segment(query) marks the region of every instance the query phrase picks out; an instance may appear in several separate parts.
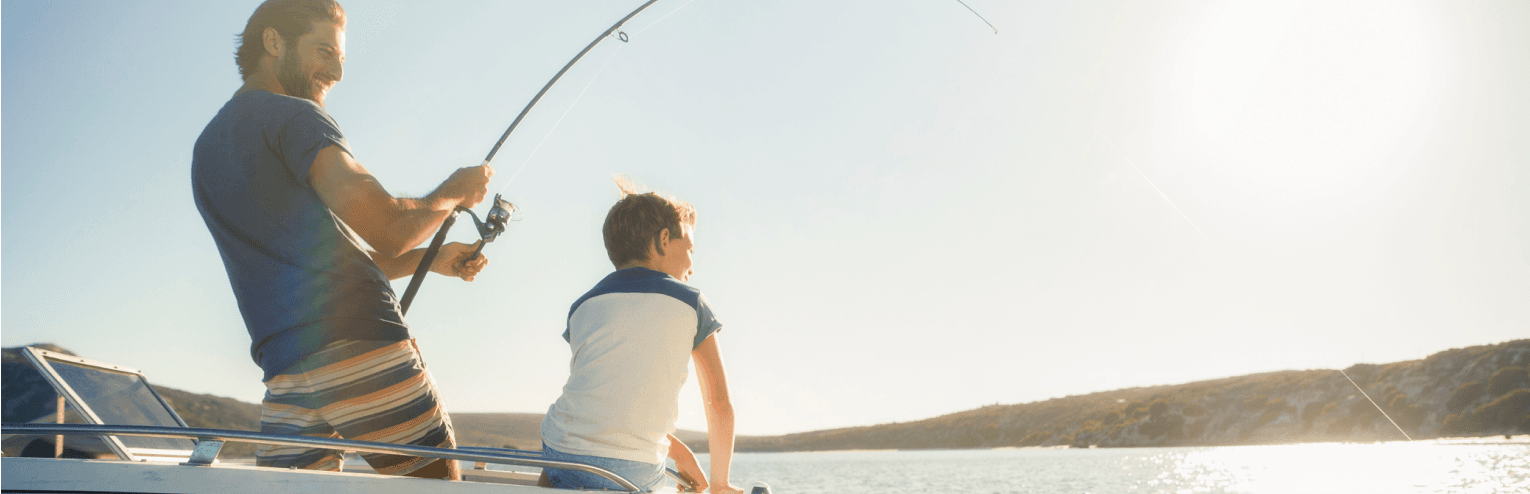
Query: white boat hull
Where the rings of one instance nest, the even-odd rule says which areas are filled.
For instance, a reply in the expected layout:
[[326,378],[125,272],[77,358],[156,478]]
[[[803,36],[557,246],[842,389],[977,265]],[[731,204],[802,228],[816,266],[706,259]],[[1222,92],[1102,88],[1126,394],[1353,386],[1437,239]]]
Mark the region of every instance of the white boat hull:
[[473,470],[464,473],[466,480],[458,482],[358,473],[263,468],[245,464],[220,463],[210,466],[187,466],[174,463],[7,457],[0,460],[0,489],[6,492],[91,493],[214,493],[240,494],[293,493],[336,494],[344,493],[411,494],[425,492],[449,494],[496,494],[567,492],[522,484],[535,481],[526,474]]

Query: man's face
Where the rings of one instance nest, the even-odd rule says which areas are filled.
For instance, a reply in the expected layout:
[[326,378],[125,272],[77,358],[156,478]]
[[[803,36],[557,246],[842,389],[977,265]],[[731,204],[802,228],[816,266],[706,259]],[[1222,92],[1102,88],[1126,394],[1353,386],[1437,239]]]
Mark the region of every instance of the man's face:
[[277,59],[277,78],[287,95],[312,100],[322,106],[328,91],[343,77],[343,70],[345,34],[344,25],[321,21],[313,21],[310,32],[287,44],[282,56]]

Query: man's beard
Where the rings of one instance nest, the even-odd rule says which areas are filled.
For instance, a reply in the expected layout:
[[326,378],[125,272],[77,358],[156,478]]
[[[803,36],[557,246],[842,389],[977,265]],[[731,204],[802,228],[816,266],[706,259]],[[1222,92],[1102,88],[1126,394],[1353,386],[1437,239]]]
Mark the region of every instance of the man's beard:
[[288,59],[278,68],[277,79],[286,94],[290,96],[311,100],[323,106],[322,93],[316,91],[314,81],[301,73],[298,57],[289,55]]

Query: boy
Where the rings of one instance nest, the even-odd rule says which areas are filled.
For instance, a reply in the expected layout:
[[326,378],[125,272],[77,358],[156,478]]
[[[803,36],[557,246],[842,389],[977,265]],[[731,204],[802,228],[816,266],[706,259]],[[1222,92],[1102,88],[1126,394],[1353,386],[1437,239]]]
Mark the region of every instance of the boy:
[[[743,493],[727,481],[734,443],[734,417],[716,333],[720,327],[700,291],[685,284],[692,270],[695,211],[688,203],[653,193],[636,193],[636,187],[623,177],[616,180],[624,195],[608,213],[603,229],[604,244],[616,270],[572,304],[564,337],[572,347],[571,374],[561,396],[550,408],[541,426],[544,458],[581,461],[613,471],[649,492],[662,484],[666,456],[674,458],[681,473],[695,480],[697,489],[707,489],[708,482],[688,449],[672,435],[678,414],[678,394],[687,377],[687,362],[693,359],[707,413],[712,493]],[[554,487],[618,489],[617,485],[601,477],[581,472],[551,469],[544,472],[544,480]]]

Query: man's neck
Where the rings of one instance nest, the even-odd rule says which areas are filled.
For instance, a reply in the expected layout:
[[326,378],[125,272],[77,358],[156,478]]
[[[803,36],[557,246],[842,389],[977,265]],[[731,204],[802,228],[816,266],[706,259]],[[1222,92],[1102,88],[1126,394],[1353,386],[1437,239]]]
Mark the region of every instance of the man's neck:
[[262,90],[280,95],[288,95],[273,73],[264,70],[260,70],[246,78],[243,85],[234,93],[237,95],[256,90]]

